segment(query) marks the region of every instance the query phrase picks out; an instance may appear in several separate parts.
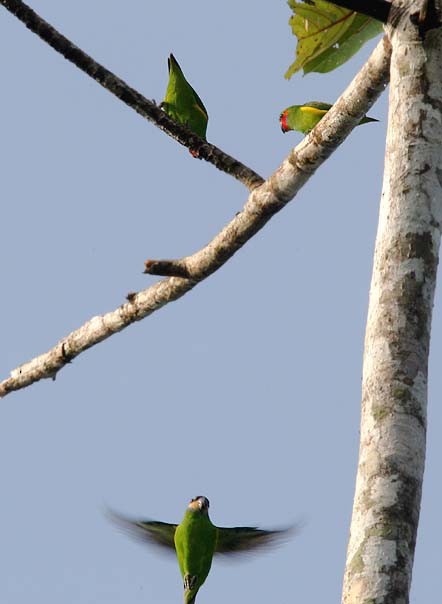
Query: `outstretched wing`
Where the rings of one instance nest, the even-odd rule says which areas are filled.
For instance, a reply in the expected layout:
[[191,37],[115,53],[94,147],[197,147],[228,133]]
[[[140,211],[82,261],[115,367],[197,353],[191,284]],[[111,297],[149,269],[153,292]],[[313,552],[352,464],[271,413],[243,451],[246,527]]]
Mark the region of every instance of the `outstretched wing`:
[[175,552],[174,536],[177,525],[151,520],[140,520],[129,518],[111,510],[107,510],[107,516],[121,529],[132,537],[139,541],[161,547],[162,551],[167,551],[171,553]]
[[245,554],[252,551],[260,549],[265,549],[276,545],[288,539],[296,531],[294,526],[275,530],[265,530],[253,527],[244,527],[218,528],[218,536],[214,554],[223,554],[227,555],[234,554]]

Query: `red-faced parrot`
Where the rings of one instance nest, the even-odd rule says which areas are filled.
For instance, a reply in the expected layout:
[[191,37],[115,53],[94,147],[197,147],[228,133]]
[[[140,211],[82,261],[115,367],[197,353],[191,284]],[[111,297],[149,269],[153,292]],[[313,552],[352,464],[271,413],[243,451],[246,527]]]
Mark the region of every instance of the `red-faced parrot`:
[[[292,130],[295,130],[306,134],[312,130],[333,105],[315,101],[311,101],[301,105],[294,105],[287,108],[281,113],[279,119],[281,126],[281,130],[285,133]],[[361,119],[360,124],[371,122],[376,122],[379,120],[366,116]]]

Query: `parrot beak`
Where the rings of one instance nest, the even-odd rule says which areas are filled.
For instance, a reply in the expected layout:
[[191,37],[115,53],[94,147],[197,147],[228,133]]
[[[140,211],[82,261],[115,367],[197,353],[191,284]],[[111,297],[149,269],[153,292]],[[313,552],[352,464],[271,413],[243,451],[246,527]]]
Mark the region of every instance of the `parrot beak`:
[[203,496],[199,498],[200,504],[200,509],[207,511],[208,511],[209,507],[209,500],[205,497]]
[[207,511],[209,507],[209,502],[207,498],[203,496],[197,496],[191,500],[188,507],[193,510],[196,511],[203,511],[203,510]]
[[282,132],[285,133],[289,131],[291,129],[288,127],[287,120],[287,111],[285,111],[281,113],[279,119],[281,127]]
[[198,496],[198,497],[193,498],[190,502],[188,507],[192,510],[195,511],[201,511],[203,507],[202,497]]

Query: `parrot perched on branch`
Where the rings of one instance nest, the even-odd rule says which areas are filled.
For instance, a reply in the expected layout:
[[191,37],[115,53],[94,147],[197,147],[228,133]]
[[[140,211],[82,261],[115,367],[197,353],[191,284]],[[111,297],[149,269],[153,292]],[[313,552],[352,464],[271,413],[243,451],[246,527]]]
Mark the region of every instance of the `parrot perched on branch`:
[[[281,126],[281,130],[285,133],[291,130],[295,130],[306,134],[310,132],[324,116],[332,106],[331,104],[314,101],[310,101],[302,105],[294,105],[287,108],[281,113],[279,119]],[[361,119],[360,124],[371,122],[376,122],[379,120],[366,116]]]
[[242,554],[273,544],[286,538],[295,530],[291,527],[275,530],[264,530],[252,527],[240,527],[224,528],[216,527],[211,521],[208,514],[209,502],[205,496],[198,496],[190,500],[182,521],[179,525],[149,520],[134,520],[110,511],[110,518],[126,531],[139,540],[159,546],[165,550],[171,551],[175,550],[184,585],[184,604],[194,604],[198,591],[205,581],[210,571],[213,556],[219,554],[225,555]]
[[[208,113],[201,99],[186,79],[180,67],[172,53],[168,59],[169,80],[164,100],[160,106],[171,118],[185,125],[193,132],[200,137],[206,140],[206,135],[208,120]],[[199,155],[190,149],[191,154],[196,157]]]

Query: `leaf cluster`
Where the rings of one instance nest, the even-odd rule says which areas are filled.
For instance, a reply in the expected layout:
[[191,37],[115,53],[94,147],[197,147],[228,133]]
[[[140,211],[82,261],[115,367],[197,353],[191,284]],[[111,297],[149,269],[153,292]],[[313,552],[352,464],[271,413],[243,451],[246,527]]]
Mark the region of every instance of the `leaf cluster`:
[[383,28],[382,23],[370,17],[346,9],[323,0],[307,0],[300,2],[293,0],[287,0],[293,14],[289,21],[293,34],[298,38],[295,60],[286,72],[285,77],[289,80],[293,74],[302,69],[305,74],[311,72],[325,73],[337,68],[351,58],[362,46],[367,41],[382,32]]

